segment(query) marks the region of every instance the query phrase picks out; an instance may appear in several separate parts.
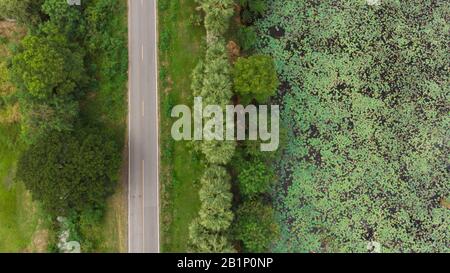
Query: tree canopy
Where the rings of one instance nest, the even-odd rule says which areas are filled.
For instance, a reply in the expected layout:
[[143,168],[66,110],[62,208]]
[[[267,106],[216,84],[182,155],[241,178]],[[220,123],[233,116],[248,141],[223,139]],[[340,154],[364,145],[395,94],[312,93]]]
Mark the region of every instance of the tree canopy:
[[249,252],[263,252],[267,251],[272,243],[277,239],[279,232],[278,227],[274,220],[274,212],[271,206],[265,205],[259,201],[253,200],[253,201],[245,201],[237,211],[236,216],[237,217],[235,231],[235,237],[243,242],[244,249]]
[[272,183],[274,178],[273,175],[268,168],[265,163],[261,160],[256,159],[247,161],[240,166],[240,171],[238,175],[239,187],[241,194],[248,197],[252,197],[256,195],[268,192]]
[[0,17],[10,20],[16,20],[20,23],[22,23],[30,26],[37,25],[41,20],[42,13],[40,8],[44,0],[0,0]]
[[266,102],[268,99],[276,93],[279,84],[276,70],[272,58],[268,56],[258,55],[254,55],[247,58],[239,58],[234,66],[233,72],[233,76],[235,91],[241,96],[245,103],[249,102],[253,99],[260,103]]
[[75,51],[64,34],[60,33],[53,24],[47,24],[42,29],[42,34],[25,36],[21,44],[23,50],[13,58],[12,72],[15,82],[32,96],[41,99],[45,99],[55,95],[66,96],[74,92],[77,85],[83,82],[85,75],[84,76],[83,55],[79,52]]
[[17,178],[25,183],[26,187],[30,190],[34,199],[39,201],[48,212],[58,215],[63,215],[69,211],[81,211],[85,208],[101,207],[104,203],[105,198],[112,193],[117,179],[118,168],[120,163],[120,153],[114,143],[94,133],[80,133],[76,135],[56,132],[49,132],[26,150],[21,156],[18,163]]

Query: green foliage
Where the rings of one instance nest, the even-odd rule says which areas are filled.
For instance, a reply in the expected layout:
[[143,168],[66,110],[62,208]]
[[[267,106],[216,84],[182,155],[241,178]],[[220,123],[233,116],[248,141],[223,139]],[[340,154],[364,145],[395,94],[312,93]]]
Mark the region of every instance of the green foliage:
[[253,99],[260,103],[266,102],[276,91],[279,84],[274,64],[270,56],[256,55],[245,58],[239,58],[235,64],[233,72],[233,76],[235,91],[242,96],[244,103],[248,103]]
[[268,6],[268,1],[266,0],[237,0],[237,1],[241,6],[249,9],[253,12],[258,14],[261,15],[267,10]]
[[[14,19],[29,26],[28,33],[19,46],[9,44],[13,58],[0,65],[0,122],[7,121],[12,125],[0,124],[0,146],[10,150],[24,142],[32,145],[25,150],[18,165],[17,180],[24,180],[26,187],[32,191],[34,199],[38,200],[52,216],[64,214],[70,216],[76,234],[80,236],[84,251],[97,251],[105,247],[101,219],[107,196],[112,193],[117,177],[120,158],[120,147],[116,147],[114,143],[123,143],[126,104],[124,100],[128,66],[126,32],[126,1],[95,0],[87,1],[81,6],[71,6],[61,0],[15,1],[1,0],[0,5],[0,16],[9,20]],[[90,132],[90,127],[102,128],[98,131]],[[17,138],[21,126],[22,139]],[[77,127],[78,134],[70,132]],[[22,124],[11,124],[20,120]],[[93,220],[94,209],[97,220]],[[2,44],[9,41],[2,39]]]
[[231,253],[235,252],[233,247],[225,235],[208,231],[196,218],[191,224],[189,228],[189,234],[191,246],[190,249],[191,252],[206,253]]
[[251,51],[255,49],[256,43],[258,38],[254,27],[250,26],[249,27],[243,26],[239,28],[237,35],[239,43],[239,44],[244,51]]
[[258,200],[244,202],[239,208],[236,213],[237,217],[236,224],[234,232],[237,239],[242,241],[245,251],[250,252],[267,252],[270,246],[277,238],[280,230],[274,220],[274,212],[271,206],[265,205]]
[[96,98],[88,108],[90,120],[99,120],[108,127],[116,130],[118,142],[122,142],[123,136],[123,132],[126,126],[124,117],[127,115],[126,93],[128,77],[128,60],[127,27],[126,15],[127,13],[127,5],[126,1],[94,0],[96,1],[90,1],[83,14],[86,21],[86,34],[84,38],[84,43],[90,63],[89,70],[92,74],[91,89]]
[[209,37],[219,37],[223,35],[227,31],[229,24],[230,19],[233,14],[233,0],[197,0],[199,7],[204,11],[205,15],[204,24],[207,31]]
[[233,156],[236,148],[236,143],[233,141],[221,141],[213,140],[211,141],[203,141],[201,145],[201,150],[205,157],[208,162],[212,164],[216,164],[225,165],[229,163]]
[[67,98],[53,97],[46,100],[32,98],[27,96],[23,96],[20,101],[22,114],[22,138],[27,143],[33,142],[48,131],[53,130],[61,132],[66,131],[71,131],[73,128],[73,124],[79,112],[79,107],[78,102]]
[[49,17],[48,21],[57,26],[60,30],[62,32],[66,34],[72,38],[76,38],[83,37],[85,33],[85,22],[84,17],[82,13],[82,6],[78,6],[70,5],[66,1],[56,0],[45,0],[41,7],[42,12]]
[[199,220],[202,225],[209,230],[217,232],[226,231],[229,227],[233,219],[233,214],[231,210],[232,200],[233,197],[230,191],[231,190],[230,177],[223,167],[215,166],[210,166],[205,172],[201,180],[201,188],[199,192],[200,200],[202,204],[199,213]]
[[30,26],[34,26],[38,24],[41,20],[42,15],[40,7],[45,0],[0,0],[0,17],[6,19],[12,20],[16,20],[20,23],[25,24]]
[[233,212],[231,211],[232,199],[230,177],[226,170],[222,167],[213,165],[206,169],[201,180],[201,188],[199,192],[201,207],[199,213],[199,217],[191,223],[190,228],[190,234],[189,234],[192,251],[197,252],[234,252],[233,248],[229,241],[225,235],[233,220]]
[[82,54],[73,50],[68,40],[64,34],[59,33],[54,25],[48,24],[42,28],[42,34],[37,36],[33,35],[29,35],[23,39],[21,43],[23,50],[14,56],[12,69],[13,79],[17,85],[32,96],[38,99],[46,99],[55,95],[62,96],[67,96],[74,92],[77,85],[83,81],[85,77],[84,73],[83,58]]
[[238,176],[239,185],[240,193],[245,196],[250,198],[260,194],[268,192],[273,181],[273,175],[270,171],[265,162],[258,159],[254,159],[250,161],[246,161],[240,166],[240,170]]
[[[230,102],[232,95],[231,70],[226,51],[223,36],[229,26],[230,19],[233,14],[233,0],[198,0],[200,7],[205,13],[205,18],[204,22],[207,34],[207,48],[204,62],[200,61],[192,73],[192,81],[191,86],[194,96],[202,96],[204,104],[225,106]],[[233,250],[225,236],[234,216],[231,210],[232,202],[230,179],[223,167],[214,166],[207,169],[202,179],[202,186],[200,192],[201,207],[199,213],[199,218],[192,223],[190,229],[190,240],[193,251],[204,252],[229,252]],[[227,165],[233,157],[237,142],[232,141],[202,141],[200,149],[209,164]]]
[[199,96],[203,98],[203,103],[209,105],[219,105],[224,106],[229,103],[232,95],[232,90],[230,66],[227,56],[225,46],[225,42],[222,38],[208,44],[208,48],[206,54],[205,61],[200,61],[196,68],[194,70],[192,76],[192,82],[191,86],[194,96]]
[[45,209],[53,215],[62,215],[71,211],[81,211],[87,208],[101,207],[104,203],[106,197],[112,193],[117,179],[117,172],[120,162],[120,153],[114,143],[97,134],[90,133],[66,134],[51,131],[29,147],[21,156],[18,163],[17,179],[24,182],[26,186],[31,192],[34,199],[39,201]]
[[60,33],[57,27],[52,24],[44,24],[40,29],[40,33],[36,35],[30,34],[25,37],[21,44],[21,50],[12,58],[11,78],[20,91],[18,95],[23,117],[24,136],[27,142],[32,142],[48,130],[64,131],[72,128],[73,121],[78,113],[78,102],[73,99],[80,95],[78,91],[85,86],[87,79],[84,67],[84,54],[73,45],[64,34]]
[[237,0],[236,2],[242,7],[241,14],[242,21],[246,24],[250,24],[257,20],[260,16],[264,14],[268,7],[268,0]]
[[301,252],[365,252],[369,241],[380,242],[383,252],[446,252],[450,243],[450,210],[442,208],[438,201],[450,191],[448,171],[449,104],[448,75],[449,64],[448,25],[445,20],[449,15],[450,5],[443,1],[381,1],[381,6],[368,6],[365,1],[316,1],[295,0],[273,2],[264,19],[256,23],[259,33],[263,33],[259,42],[261,53],[273,56],[282,82],[282,117],[284,125],[289,131],[287,150],[279,159],[279,172],[283,182],[278,191],[280,212],[282,220],[282,238],[275,250]]

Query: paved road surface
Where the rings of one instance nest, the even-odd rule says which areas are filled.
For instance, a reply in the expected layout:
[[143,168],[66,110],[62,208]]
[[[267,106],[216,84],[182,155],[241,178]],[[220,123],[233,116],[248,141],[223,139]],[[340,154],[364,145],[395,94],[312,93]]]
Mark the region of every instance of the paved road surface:
[[128,240],[129,252],[148,253],[159,252],[159,199],[158,162],[159,158],[158,141],[158,98],[157,94],[156,25],[156,0],[129,0],[129,12],[128,16],[129,34],[129,157],[129,235]]

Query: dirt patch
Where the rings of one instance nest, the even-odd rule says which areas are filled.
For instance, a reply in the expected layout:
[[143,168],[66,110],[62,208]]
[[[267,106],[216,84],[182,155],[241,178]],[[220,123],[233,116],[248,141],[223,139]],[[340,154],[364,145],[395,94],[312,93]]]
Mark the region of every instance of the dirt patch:
[[23,251],[26,253],[43,253],[47,252],[48,248],[49,235],[49,231],[46,229],[41,229],[36,231],[33,235],[31,244]]
[[231,40],[231,41],[228,42],[227,46],[228,56],[231,62],[234,63],[240,55],[240,49],[239,45],[235,42]]
[[11,21],[6,21],[2,20],[4,21],[0,21],[0,36],[10,39],[18,40],[26,34],[26,29],[18,26],[15,22]]

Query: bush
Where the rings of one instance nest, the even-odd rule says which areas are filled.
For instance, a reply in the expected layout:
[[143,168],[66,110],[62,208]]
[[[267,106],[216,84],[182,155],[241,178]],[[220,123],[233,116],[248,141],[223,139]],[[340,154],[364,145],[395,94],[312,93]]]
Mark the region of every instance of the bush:
[[242,241],[244,248],[247,252],[263,252],[268,251],[271,243],[275,241],[279,233],[279,229],[277,225],[274,221],[274,216],[273,209],[269,206],[263,204],[259,201],[245,201],[238,210],[236,214],[237,219],[234,233],[236,238]]
[[268,192],[273,181],[273,175],[268,168],[265,162],[257,159],[256,160],[246,161],[241,167],[238,175],[239,187],[241,194],[245,196],[250,198],[260,194]]
[[244,105],[254,99],[260,103],[266,102],[270,97],[274,95],[277,90],[279,84],[273,60],[268,56],[257,55],[246,58],[239,58],[235,64],[233,71],[234,89],[242,98]]
[[254,50],[257,42],[257,34],[254,28],[255,27],[240,27],[237,34],[239,44],[244,51],[250,51]]
[[40,138],[33,144],[20,156],[16,178],[23,182],[32,195],[34,199],[39,201],[47,211],[54,215],[63,215],[70,211],[81,211],[88,208],[102,207],[106,198],[113,192],[117,179],[117,173],[120,163],[120,153],[114,143],[97,134],[85,133],[81,132],[76,135],[54,132],[50,132]]
[[230,177],[223,167],[215,166],[210,166],[205,172],[201,180],[201,188],[199,192],[201,207],[199,213],[199,220],[202,225],[209,230],[217,232],[222,231],[226,231],[229,227],[233,219],[233,214],[231,210],[233,196],[230,191],[231,190]]
[[206,159],[209,163],[214,164],[225,165],[229,163],[233,156],[236,148],[236,144],[235,141],[219,141],[213,140],[211,141],[203,141],[201,145],[201,150],[204,155]]
[[211,232],[201,225],[199,219],[195,219],[191,224],[189,228],[190,248],[190,252],[209,253],[231,253],[235,252],[235,250],[225,235],[219,233]]

